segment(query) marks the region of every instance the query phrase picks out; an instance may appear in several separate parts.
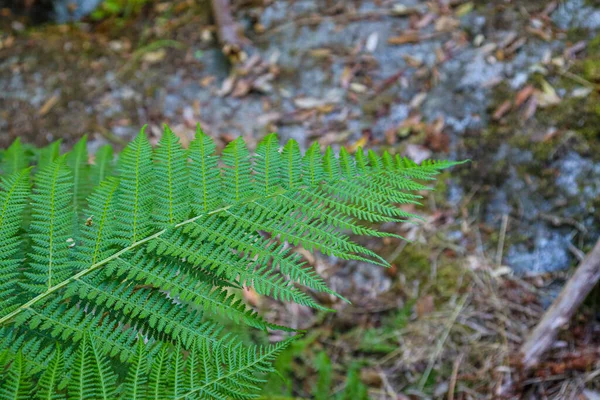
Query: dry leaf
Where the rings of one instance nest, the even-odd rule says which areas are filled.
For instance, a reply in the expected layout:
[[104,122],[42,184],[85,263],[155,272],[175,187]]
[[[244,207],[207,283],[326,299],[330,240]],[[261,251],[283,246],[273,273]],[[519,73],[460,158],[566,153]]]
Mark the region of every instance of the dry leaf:
[[456,8],[455,15],[458,17],[462,17],[466,15],[472,11],[474,7],[474,6],[473,2],[468,2],[462,4]]
[[251,287],[244,287],[243,291],[242,289],[243,296],[246,302],[250,305],[254,307],[257,307],[260,303],[260,295]]
[[152,64],[157,63],[163,60],[166,56],[166,50],[164,49],[158,49],[158,50],[145,53],[142,57],[142,61]]
[[377,32],[372,32],[367,38],[365,48],[368,52],[372,53],[376,50],[378,43],[379,37]]
[[420,297],[416,302],[416,312],[418,316],[418,317],[422,317],[427,314],[431,313],[435,308],[434,299],[432,295],[427,295]]
[[399,45],[413,43],[418,43],[420,40],[419,34],[416,32],[412,31],[408,31],[401,35],[388,38],[388,44],[393,45]]
[[416,29],[420,29],[424,28],[431,23],[435,19],[436,15],[432,13],[426,13],[415,25]]
[[363,147],[367,144],[368,140],[368,136],[367,135],[363,135],[361,138],[347,148],[347,150],[351,153],[355,152],[359,147]]
[[535,113],[537,109],[538,101],[538,97],[535,95],[530,97],[529,101],[528,101],[524,112],[524,116],[525,120],[527,120],[531,118]]
[[541,82],[542,87],[542,91],[536,92],[537,96],[538,103],[540,107],[545,107],[553,105],[559,104],[561,100],[556,91],[546,80],[542,79]]
[[39,116],[43,116],[47,114],[58,102],[59,98],[59,96],[55,95],[53,95],[45,102],[39,110],[38,113]]
[[512,104],[510,100],[506,100],[496,109],[493,115],[493,120],[498,120],[502,118],[510,109]]
[[412,99],[409,104],[411,108],[419,108],[423,103],[427,97],[427,92],[418,92]]
[[454,30],[460,26],[460,21],[455,18],[448,16],[443,16],[439,18],[438,18],[435,23],[435,30],[439,32],[446,32]]
[[423,146],[414,144],[409,144],[406,148],[406,156],[418,164],[427,159],[431,157],[432,153],[429,149]]
[[382,385],[383,381],[381,376],[380,373],[375,370],[371,369],[362,369],[360,375],[360,380],[365,384],[368,386],[375,387],[379,387]]
[[514,107],[517,108],[521,106],[534,92],[535,88],[531,85],[527,85],[516,94],[515,100]]

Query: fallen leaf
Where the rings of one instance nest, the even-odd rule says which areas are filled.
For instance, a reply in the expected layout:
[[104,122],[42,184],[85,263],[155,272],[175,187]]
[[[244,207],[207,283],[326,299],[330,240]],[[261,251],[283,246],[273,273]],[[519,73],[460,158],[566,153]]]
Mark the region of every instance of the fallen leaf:
[[367,135],[363,135],[361,138],[354,143],[350,145],[347,149],[350,153],[354,153],[359,147],[361,148],[365,146],[366,145],[368,141],[368,137]]
[[423,65],[423,61],[421,59],[408,55],[404,55],[403,58],[407,65],[413,68],[418,68],[422,66]]
[[546,80],[542,79],[541,82],[542,87],[542,91],[537,92],[538,103],[540,107],[545,107],[553,105],[559,104],[561,100],[556,91]]
[[496,109],[494,113],[492,118],[495,120],[500,120],[510,109],[512,104],[510,100],[506,100]]
[[382,385],[383,381],[381,375],[376,370],[370,369],[362,369],[360,375],[360,380],[365,384],[368,386],[375,387],[379,387]]
[[431,157],[432,153],[429,149],[423,146],[414,144],[409,144],[406,148],[406,156],[418,164],[427,159]]
[[216,79],[216,76],[212,75],[210,75],[201,79],[200,82],[201,86],[206,88],[207,87],[211,85]]
[[397,16],[406,16],[419,13],[418,9],[413,7],[407,7],[406,5],[400,4],[395,4],[392,8],[391,13],[392,15]]
[[420,297],[416,302],[416,312],[418,316],[418,317],[422,317],[427,314],[431,313],[435,308],[434,299],[432,295],[427,295]]
[[534,95],[530,97],[529,101],[527,102],[525,110],[523,116],[524,114],[524,119],[527,120],[531,118],[536,113],[538,102],[538,97]]
[[59,98],[59,96],[55,95],[53,95],[45,102],[39,110],[38,113],[39,116],[43,116],[47,114],[58,102]]
[[582,98],[588,96],[593,90],[592,88],[588,87],[581,87],[573,89],[572,93],[572,97],[578,98]]
[[365,85],[358,83],[351,83],[350,85],[350,89],[355,92],[358,93],[365,93],[368,89]]
[[412,98],[409,104],[411,108],[419,108],[423,103],[427,97],[427,92],[419,92]]
[[414,26],[418,29],[422,29],[429,25],[435,19],[436,15],[432,13],[426,13]]
[[166,56],[166,50],[162,48],[155,51],[151,51],[146,53],[142,56],[142,60],[145,62],[152,64],[157,63],[163,60]]
[[529,27],[527,27],[527,31],[533,35],[536,36],[541,39],[548,42],[551,41],[552,37],[551,33],[545,30],[537,28]]
[[246,302],[252,306],[256,307],[259,305],[260,301],[260,295],[251,287],[244,287],[243,291],[242,291],[244,299],[246,300]]
[[535,88],[531,85],[527,85],[527,86],[520,90],[515,97],[514,107],[517,108],[521,106],[534,92]]
[[236,97],[237,98],[246,96],[250,91],[252,89],[252,85],[250,81],[243,79],[239,79],[236,83],[234,88],[231,94],[232,97]]
[[458,17],[462,17],[466,15],[472,11],[474,7],[474,6],[473,2],[468,2],[462,4],[456,8],[455,15]]
[[439,32],[446,32],[451,31],[459,27],[461,22],[457,19],[449,16],[443,16],[439,18],[438,18],[435,23],[435,30]]
[[388,37],[388,44],[393,45],[400,45],[404,44],[417,43],[420,41],[419,34],[413,31],[409,31],[399,36]]
[[379,38],[379,36],[377,32],[372,32],[367,38],[365,48],[368,52],[373,53],[376,49],[378,44]]
[[221,87],[217,93],[220,97],[227,96],[233,90],[236,78],[232,76],[226,78],[223,83]]

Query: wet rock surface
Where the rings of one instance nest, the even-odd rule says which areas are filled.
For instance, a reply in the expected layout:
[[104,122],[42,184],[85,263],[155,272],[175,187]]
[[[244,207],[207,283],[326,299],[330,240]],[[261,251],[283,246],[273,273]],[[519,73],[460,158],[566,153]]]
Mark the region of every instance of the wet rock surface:
[[[0,36],[0,145],[5,146],[18,136],[40,145],[62,137],[67,147],[84,133],[92,134],[91,149],[109,141],[120,145],[135,135],[141,125],[149,123],[149,132],[159,136],[161,123],[168,123],[183,137],[188,137],[199,120],[207,132],[226,140],[239,135],[257,139],[274,130],[284,139],[295,138],[304,146],[315,140],[335,147],[365,145],[407,154],[474,160],[449,179],[444,199],[449,207],[468,209],[486,228],[489,239],[483,250],[492,258],[500,235],[512,238],[505,243],[502,262],[522,274],[568,269],[599,235],[600,160],[598,126],[590,128],[590,114],[568,124],[552,116],[568,100],[582,101],[598,94],[598,80],[592,76],[579,79],[578,67],[591,52],[590,45],[600,29],[600,9],[582,0],[565,0],[549,10],[549,4],[462,3],[451,7],[441,2],[434,9],[422,2],[400,1],[381,7],[370,1],[346,2],[337,5],[311,0],[274,2],[266,7],[242,8],[236,13],[259,52],[233,74],[211,37],[206,10],[181,10],[169,24],[159,21],[149,27],[138,19],[135,34],[105,32],[103,27],[84,23],[77,27],[43,27],[24,32],[8,31]],[[522,102],[518,95],[531,86],[531,94]],[[501,232],[503,215],[508,218],[505,232]],[[452,238],[459,244],[464,240],[459,233]],[[566,79],[564,70],[576,76]]]

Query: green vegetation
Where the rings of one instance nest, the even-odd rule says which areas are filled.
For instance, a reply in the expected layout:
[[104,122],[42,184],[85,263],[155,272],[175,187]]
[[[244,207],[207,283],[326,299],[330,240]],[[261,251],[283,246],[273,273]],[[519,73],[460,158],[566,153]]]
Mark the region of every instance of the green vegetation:
[[[385,259],[350,239],[349,234],[402,239],[394,233],[378,231],[365,224],[403,221],[415,216],[395,206],[404,203],[418,203],[420,195],[410,193],[428,188],[414,180],[432,180],[439,171],[457,163],[428,161],[419,166],[408,159],[358,151],[354,157],[342,148],[337,158],[330,147],[323,154],[316,143],[302,156],[298,144],[291,139],[282,149],[274,133],[265,137],[252,155],[241,138],[231,141],[218,156],[214,141],[199,129],[188,150],[183,148],[168,126],[155,149],[142,132],[115,160],[111,147],[101,147],[90,164],[85,137],[68,153],[61,156],[59,142],[38,151],[22,145],[18,140],[2,153],[0,195],[0,399],[52,398],[99,399],[241,399],[254,397],[273,368],[272,363],[284,349],[308,343],[310,337],[267,321],[240,299],[240,288],[253,287],[258,294],[330,312],[300,287],[337,296],[290,246],[299,246],[347,260],[361,260],[387,267]],[[267,346],[248,345],[221,321],[226,320],[261,331],[276,330],[287,332],[288,339]],[[357,368],[351,368],[341,399],[365,398],[365,388],[359,381]],[[319,392],[328,387],[333,370],[327,356],[319,356],[316,365],[323,373],[314,388]]]

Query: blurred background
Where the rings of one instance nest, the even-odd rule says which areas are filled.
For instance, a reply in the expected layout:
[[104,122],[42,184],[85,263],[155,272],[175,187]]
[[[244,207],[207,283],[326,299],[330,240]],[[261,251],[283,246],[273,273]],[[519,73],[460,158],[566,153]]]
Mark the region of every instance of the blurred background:
[[[305,148],[313,142],[353,151],[360,146],[406,155],[418,162],[428,158],[473,160],[445,174],[422,207],[409,210],[423,215],[426,223],[400,225],[397,231],[414,242],[380,241],[366,243],[393,264],[387,269],[305,253],[307,259],[352,305],[338,303],[330,298],[319,299],[339,312],[325,315],[296,305],[281,304],[246,291],[245,300],[275,322],[305,329],[310,332],[278,361],[279,374],[267,383],[267,398],[415,399],[428,398],[468,399],[502,397],[523,398],[600,399],[600,291],[596,288],[547,360],[533,373],[523,377],[514,359],[518,347],[563,286],[571,271],[598,240],[600,223],[600,2],[593,0],[532,1],[399,0],[0,0],[0,149],[17,138],[40,147],[60,138],[65,151],[86,133],[91,153],[107,142],[121,149],[146,123],[152,140],[159,140],[164,122],[170,125],[185,145],[191,140],[197,122],[222,145],[241,135],[252,145],[269,132],[278,132],[282,141],[293,137]],[[251,342],[282,339],[241,331]]]

